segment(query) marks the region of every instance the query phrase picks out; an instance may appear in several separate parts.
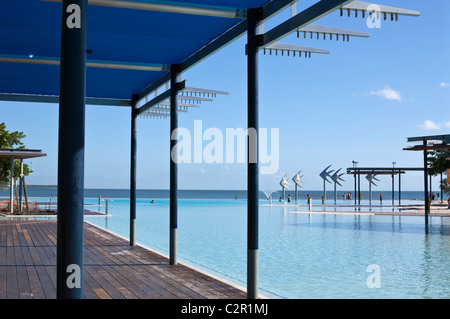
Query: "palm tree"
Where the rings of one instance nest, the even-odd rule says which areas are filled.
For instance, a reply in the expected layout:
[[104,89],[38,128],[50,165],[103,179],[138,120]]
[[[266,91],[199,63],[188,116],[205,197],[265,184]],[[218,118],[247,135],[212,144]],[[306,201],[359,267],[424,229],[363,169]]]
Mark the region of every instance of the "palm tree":
[[448,180],[443,180],[441,183],[441,188],[443,192],[443,193],[448,194],[450,194],[450,184],[446,181]]

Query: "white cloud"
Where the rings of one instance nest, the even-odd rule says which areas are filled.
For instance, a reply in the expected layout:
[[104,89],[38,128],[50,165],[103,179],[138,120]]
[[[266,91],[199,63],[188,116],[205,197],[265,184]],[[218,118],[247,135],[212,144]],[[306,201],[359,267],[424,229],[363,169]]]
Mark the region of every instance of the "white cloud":
[[423,124],[418,125],[418,128],[422,130],[440,130],[444,128],[450,128],[450,121],[446,122],[438,123],[435,122],[430,120],[426,120]]
[[386,99],[390,100],[394,100],[401,101],[401,96],[399,92],[389,87],[384,88],[384,89],[377,91],[372,90],[370,93],[372,95],[378,95]]
[[440,86],[443,88],[450,87],[450,83],[442,82],[441,81]]

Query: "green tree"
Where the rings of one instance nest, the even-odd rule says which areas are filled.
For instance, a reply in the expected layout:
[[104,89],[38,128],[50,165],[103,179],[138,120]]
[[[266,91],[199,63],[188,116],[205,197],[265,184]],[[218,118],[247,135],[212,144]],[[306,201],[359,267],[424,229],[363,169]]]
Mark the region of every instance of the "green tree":
[[[25,145],[20,141],[27,136],[22,132],[17,131],[11,132],[7,130],[5,123],[0,123],[0,149],[13,149],[11,148],[20,149],[26,149]],[[9,181],[11,174],[11,160],[7,158],[5,159],[0,159],[0,183],[2,182],[6,183]],[[20,173],[20,163],[17,159],[14,163],[14,176],[18,177]],[[23,172],[25,176],[28,176],[30,172],[29,166],[24,163],[23,168]]]
[[444,172],[448,169],[450,169],[450,151],[446,150],[441,150],[443,151],[435,151],[429,152],[427,159],[428,163],[428,174],[434,176]]
[[441,186],[443,193],[448,194],[450,194],[450,186],[447,181],[448,180],[443,180],[441,184]]
[[[446,173],[447,169],[450,169],[450,151],[446,150],[436,151],[428,152],[427,163],[428,161],[428,174],[431,176],[435,176],[444,173]],[[440,186],[444,194],[450,194],[450,187],[446,180],[443,180]]]

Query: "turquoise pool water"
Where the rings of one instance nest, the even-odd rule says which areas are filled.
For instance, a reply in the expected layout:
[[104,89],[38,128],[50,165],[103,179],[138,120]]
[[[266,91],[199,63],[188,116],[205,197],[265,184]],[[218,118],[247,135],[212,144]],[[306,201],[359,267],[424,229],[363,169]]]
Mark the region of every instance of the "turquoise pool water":
[[[262,200],[260,207],[259,285],[261,294],[274,298],[449,298],[450,294],[450,219],[446,217],[432,217],[426,233],[423,216],[393,216],[350,214],[340,214],[339,210],[350,210],[349,206],[335,209],[327,207],[330,213],[307,212],[307,206],[271,205]],[[245,200],[203,200],[181,199],[178,206],[178,252],[179,260],[246,287],[246,242],[247,208]],[[139,243],[167,255],[169,244],[169,199],[157,199],[153,205],[148,199],[138,199],[137,204],[136,238]],[[129,199],[108,199],[110,217],[85,217],[87,221],[129,238]],[[97,204],[99,199],[87,199],[86,203]],[[312,208],[317,211],[324,208],[320,205]],[[382,209],[393,211],[391,207],[374,209],[378,211]],[[105,205],[102,200],[102,212]]]

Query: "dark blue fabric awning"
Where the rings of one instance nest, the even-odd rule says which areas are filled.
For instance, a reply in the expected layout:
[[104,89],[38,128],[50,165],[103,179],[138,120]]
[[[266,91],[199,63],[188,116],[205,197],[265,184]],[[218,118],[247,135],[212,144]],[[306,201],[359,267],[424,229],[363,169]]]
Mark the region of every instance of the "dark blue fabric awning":
[[[93,52],[87,55],[88,61],[96,60],[119,63],[177,64],[182,62],[201,48],[243,20],[238,18],[227,18],[109,7],[90,5],[88,11],[88,28],[87,47]],[[18,1],[2,0],[0,15],[0,56],[29,58],[36,60],[41,58],[59,60],[60,52],[61,3],[36,0],[22,0]],[[59,95],[59,65],[0,62],[0,94]],[[132,94],[137,94],[168,71],[146,71],[87,67],[87,97],[130,99]],[[227,1],[223,0],[176,1],[180,3],[191,3],[233,7],[245,9],[261,6],[270,1],[266,0]]]

